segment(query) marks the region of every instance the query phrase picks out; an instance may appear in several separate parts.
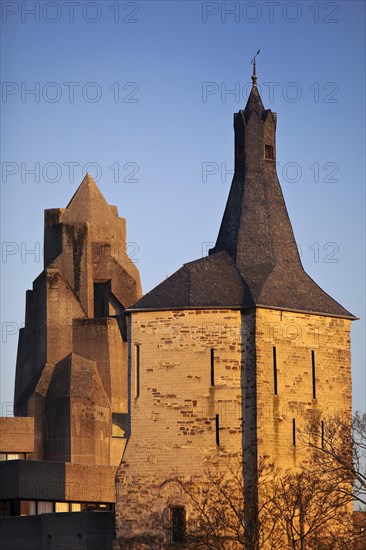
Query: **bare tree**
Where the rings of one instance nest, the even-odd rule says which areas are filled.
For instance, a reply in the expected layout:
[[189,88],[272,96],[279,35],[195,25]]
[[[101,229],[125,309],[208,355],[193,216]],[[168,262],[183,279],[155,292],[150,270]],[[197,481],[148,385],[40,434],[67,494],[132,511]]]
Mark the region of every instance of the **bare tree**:
[[[338,413],[328,417],[321,422],[315,421],[310,422],[305,428],[301,438],[311,451],[311,461],[314,467],[319,474],[332,480],[333,490],[333,499],[349,499],[349,507],[351,511],[355,508],[365,512],[366,504],[366,414],[358,411],[350,422],[344,414]],[[348,523],[349,538],[353,540],[354,547],[363,548],[365,544],[365,537],[360,526],[355,526],[355,517],[353,513]]]
[[353,506],[355,501],[361,506],[366,506],[366,414],[356,413],[352,423],[343,416],[328,417],[324,422],[311,422],[302,432],[301,439],[309,451],[307,459],[295,470],[282,470],[274,466],[267,457],[260,458],[255,472],[244,472],[242,458],[228,459],[224,468],[207,470],[203,478],[177,479],[189,503],[186,547],[198,549],[235,550],[242,548],[253,550],[268,548],[272,550],[350,550],[359,538],[353,527]]
[[259,491],[259,498],[252,502],[245,500],[244,496],[247,492],[244,484],[243,473],[243,465],[241,459],[225,460],[225,467],[220,471],[208,470],[204,473],[204,478],[183,480],[179,478],[178,480],[188,500],[190,509],[189,520],[187,524],[187,548],[225,550],[233,550],[248,548],[255,550],[270,546],[274,550],[282,549],[280,536],[276,536],[277,528],[277,521],[271,509],[274,465],[268,462],[267,458],[262,458],[259,462],[257,475]]
[[339,484],[339,491],[345,493],[354,501],[356,506],[366,508],[366,414],[359,411],[354,416],[351,424],[340,414],[331,416],[321,423],[317,422],[311,422],[304,431],[302,439],[312,449],[312,459],[319,471],[332,476]]
[[[207,470],[203,479],[178,480],[189,502],[189,520],[187,524],[187,548],[225,550],[236,550],[242,548],[253,550],[268,548],[272,550],[339,550],[347,548],[353,539],[352,520],[352,498],[346,487],[349,483],[349,479],[338,479],[331,473],[325,473],[315,461],[306,462],[296,471],[278,469],[265,456],[259,461],[257,477],[257,498],[251,502],[244,498],[247,493],[243,479],[243,466],[240,460],[227,462],[224,471],[218,472]],[[248,525],[248,517],[252,520]]]
[[336,550],[344,548],[351,542],[353,535],[351,527],[352,519],[352,513],[350,509],[350,496],[343,491],[339,490],[340,486],[333,476],[325,475],[312,463],[301,467],[297,472],[289,471],[276,473],[273,489],[273,497],[271,508],[282,536],[283,548],[290,548],[296,550]]
[[361,411],[357,411],[353,419],[353,463],[356,493],[355,497],[359,504],[363,505],[364,509],[366,506],[366,413],[362,413]]

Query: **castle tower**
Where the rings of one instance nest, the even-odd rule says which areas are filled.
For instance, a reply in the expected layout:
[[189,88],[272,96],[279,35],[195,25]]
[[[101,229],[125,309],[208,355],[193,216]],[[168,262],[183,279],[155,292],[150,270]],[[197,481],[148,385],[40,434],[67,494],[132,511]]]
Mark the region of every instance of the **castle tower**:
[[87,174],[66,208],[45,210],[44,249],[44,269],[34,282],[32,291],[27,291],[25,327],[20,331],[16,372],[15,395],[15,415],[20,416],[34,416],[36,445],[33,458],[91,464],[118,465],[125,441],[126,419],[128,408],[127,357],[128,349],[124,310],[142,295],[138,270],[126,254],[126,221],[119,217],[116,207],[108,205],[92,178]]
[[207,468],[219,473],[225,471],[226,459],[236,457],[242,461],[244,476],[253,479],[260,457],[266,455],[280,467],[295,469],[306,456],[297,439],[298,430],[309,420],[321,422],[336,408],[349,418],[351,414],[350,324],[355,317],[323,291],[305,272],[302,266],[276,171],[276,114],[264,108],[256,83],[255,64],[252,89],[245,108],[234,115],[235,149],[235,172],[217,241],[209,256],[186,264],[128,309],[130,353],[130,420],[129,439],[117,475],[117,548],[143,548],[164,548],[183,539],[182,516],[189,523],[192,510],[179,485],[174,481],[177,477],[203,479]]
[[256,83],[257,79],[254,63],[252,88],[245,109],[234,115],[235,151],[235,171],[226,207],[215,246],[209,253],[214,257],[222,251],[230,255],[245,285],[245,297],[243,305],[243,328],[251,326],[252,336],[250,343],[251,354],[243,357],[244,381],[244,400],[247,416],[244,420],[244,450],[252,449],[254,453],[247,453],[248,460],[257,460],[258,456],[268,455],[282,466],[290,468],[299,464],[304,457],[297,448],[296,439],[298,428],[312,418],[321,422],[328,416],[340,410],[351,416],[350,321],[356,318],[318,286],[303,268],[276,171],[276,134],[277,114],[264,108]]

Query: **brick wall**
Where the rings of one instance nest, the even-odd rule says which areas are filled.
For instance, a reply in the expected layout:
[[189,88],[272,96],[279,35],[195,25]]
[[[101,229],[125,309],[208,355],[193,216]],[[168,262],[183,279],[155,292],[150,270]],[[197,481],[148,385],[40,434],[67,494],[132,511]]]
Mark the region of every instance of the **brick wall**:
[[[165,508],[170,504],[185,504],[180,488],[174,481],[175,476],[189,477],[201,474],[207,468],[220,469],[223,465],[222,457],[229,455],[240,455],[242,444],[241,413],[241,359],[240,312],[227,310],[188,310],[173,312],[141,312],[132,315],[130,338],[131,404],[131,435],[117,477],[117,536],[122,546],[133,541],[137,548],[142,548],[146,535],[158,545],[169,536],[168,529],[161,528]],[[213,352],[215,386],[211,386],[211,356]],[[220,445],[217,445],[216,424],[218,414]],[[139,360],[139,381],[137,374]]]

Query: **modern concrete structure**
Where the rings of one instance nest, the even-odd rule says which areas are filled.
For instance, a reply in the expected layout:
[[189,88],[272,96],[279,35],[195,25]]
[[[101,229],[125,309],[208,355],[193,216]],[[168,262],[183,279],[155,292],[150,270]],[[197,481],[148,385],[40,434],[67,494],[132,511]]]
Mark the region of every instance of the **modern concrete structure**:
[[125,421],[128,410],[127,379],[127,360],[128,348],[124,310],[141,296],[139,273],[126,253],[126,236],[125,219],[119,218],[116,207],[108,205],[91,177],[87,175],[66,208],[45,210],[44,255],[44,270],[33,283],[33,290],[27,292],[25,328],[20,330],[15,389],[15,415],[34,417],[36,438],[33,458],[38,459],[118,466],[124,445]]
[[[119,217],[116,207],[108,205],[91,177],[87,175],[66,208],[45,210],[44,269],[26,296],[26,321],[19,338],[14,400],[15,418],[3,418],[0,422],[0,476],[0,508],[2,516],[33,516],[63,512],[62,518],[38,520],[29,518],[20,527],[15,518],[0,522],[0,534],[6,548],[111,548],[114,529],[110,514],[97,519],[101,532],[106,534],[102,547],[100,536],[91,543],[91,517],[87,522],[81,513],[69,519],[65,514],[87,511],[113,511],[115,504],[115,474],[127,440],[128,430],[128,350],[125,309],[141,296],[139,273],[126,253],[126,221]],[[64,542],[61,537],[63,520],[71,523],[71,531],[66,530]],[[72,530],[77,528],[81,532],[78,538]],[[18,540],[19,528],[23,538]]]

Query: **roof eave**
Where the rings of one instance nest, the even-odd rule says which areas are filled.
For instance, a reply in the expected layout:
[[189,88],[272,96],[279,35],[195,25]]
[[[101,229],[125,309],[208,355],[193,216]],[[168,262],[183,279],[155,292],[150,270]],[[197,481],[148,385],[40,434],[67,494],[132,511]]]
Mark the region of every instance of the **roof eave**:
[[274,306],[263,304],[256,304],[255,307],[257,308],[284,311],[307,314],[329,317],[340,318],[352,320],[359,320],[359,317],[354,316],[349,313],[349,315],[344,314],[340,314],[310,310],[291,308],[278,306]]
[[360,318],[352,315],[352,314],[347,315],[343,314],[329,313],[318,311],[291,308],[261,304],[255,304],[246,306],[239,305],[232,306],[228,305],[194,306],[185,306],[155,307],[135,308],[131,307],[126,309],[125,313],[130,314],[128,313],[155,311],[171,311],[194,310],[248,310],[257,308],[260,309],[267,309],[297,313],[308,314],[327,317],[340,318],[352,320],[359,320]]

